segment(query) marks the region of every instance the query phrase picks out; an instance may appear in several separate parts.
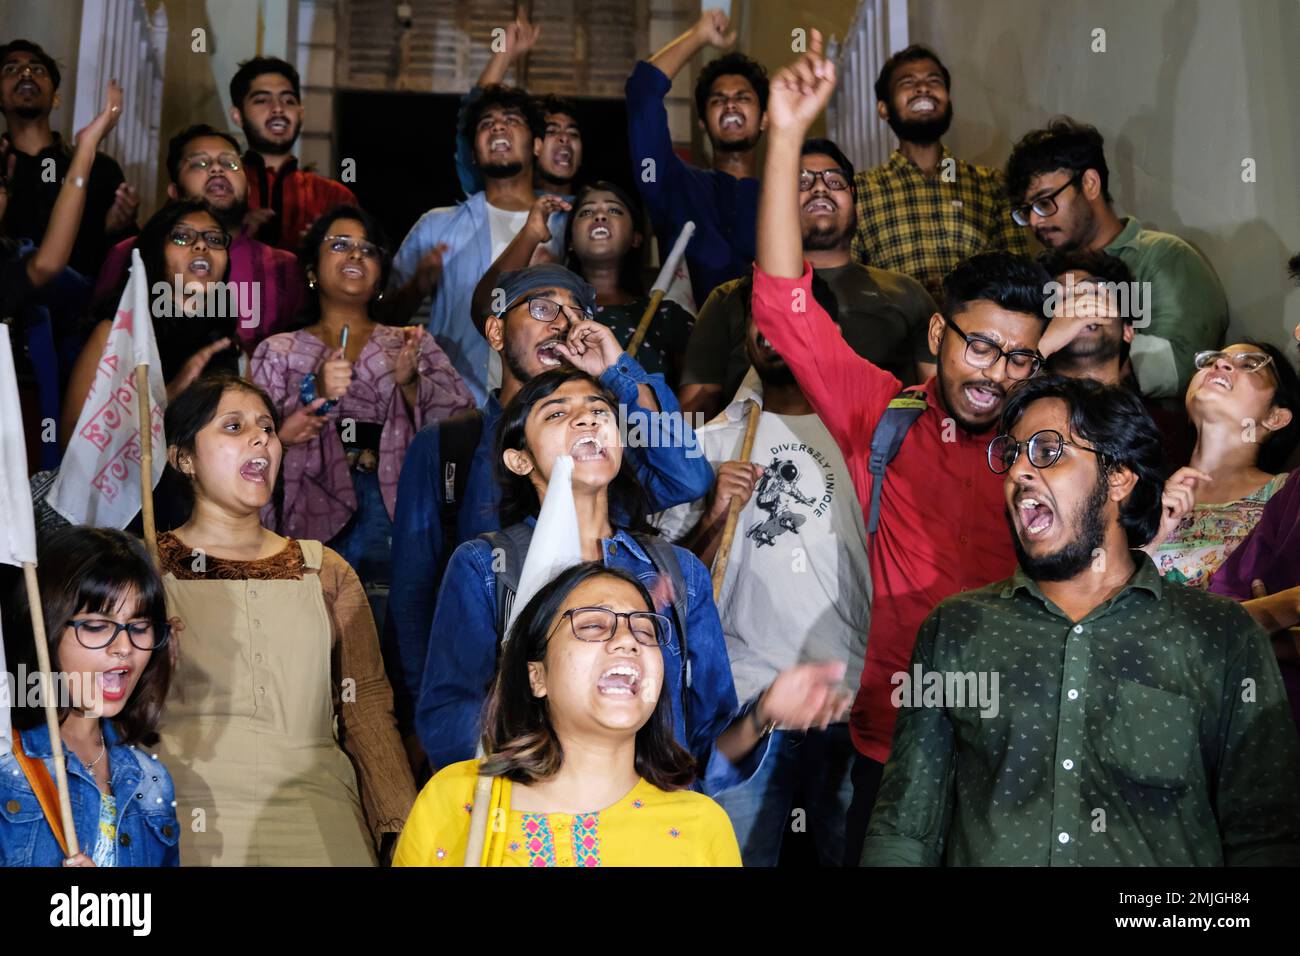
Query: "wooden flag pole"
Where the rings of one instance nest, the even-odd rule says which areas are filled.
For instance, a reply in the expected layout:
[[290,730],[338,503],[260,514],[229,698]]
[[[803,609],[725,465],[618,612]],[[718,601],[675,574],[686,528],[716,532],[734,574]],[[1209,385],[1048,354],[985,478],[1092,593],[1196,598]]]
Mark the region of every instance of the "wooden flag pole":
[[54,683],[49,654],[41,599],[35,564],[23,561],[23,568],[33,633],[42,680],[42,700],[46,716],[52,754],[54,760],[56,784],[60,803],[62,823],[68,855],[73,856],[80,852],[72,810],[58,716],[54,695]]
[[[719,602],[727,565],[729,560],[734,532],[744,503],[738,498],[733,498],[730,504],[719,547],[712,569],[712,584],[715,603]],[[761,411],[757,402],[752,399],[746,399],[748,418],[739,459],[748,463],[751,455]]]
[[472,800],[469,836],[463,866],[468,867],[480,867],[487,836],[489,817],[489,807],[493,782],[493,776],[478,774]]
[[140,364],[134,370],[138,404],[139,430],[141,449],[141,515],[146,549],[155,567],[159,565],[154,509],[152,474],[153,461],[151,413],[147,364]]
[[684,256],[685,250],[695,230],[694,221],[688,221],[684,226],[663,264],[652,288],[649,302],[625,350],[629,357],[634,358],[645,338],[653,318],[674,278],[677,268]]

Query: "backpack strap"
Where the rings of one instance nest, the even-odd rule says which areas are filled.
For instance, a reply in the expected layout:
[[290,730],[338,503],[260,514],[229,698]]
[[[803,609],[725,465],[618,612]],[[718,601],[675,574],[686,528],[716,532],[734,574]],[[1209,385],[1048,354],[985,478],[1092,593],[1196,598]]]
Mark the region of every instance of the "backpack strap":
[[522,522],[498,531],[481,534],[480,539],[487,541],[492,549],[493,568],[495,576],[498,643],[505,643],[506,630],[520,582],[524,562],[534,529],[526,523]]
[[869,471],[873,477],[870,503],[866,529],[869,536],[875,534],[878,524],[884,478],[888,464],[895,458],[908,431],[913,424],[927,408],[927,400],[922,387],[903,389],[888,405],[873,433],[870,446]]
[[687,720],[687,695],[692,679],[687,640],[688,601],[687,588],[680,564],[672,545],[658,535],[634,534],[635,538],[647,553],[658,570],[669,575],[672,587],[672,604],[670,608],[679,640],[681,656],[681,674],[680,687],[683,723]]
[[455,415],[439,423],[438,432],[440,471],[438,476],[440,501],[439,513],[443,544],[442,553],[439,557],[438,575],[440,580],[454,548],[454,543],[459,541],[459,515],[467,487],[471,463],[482,434],[483,424],[483,411],[476,408]]
[[30,757],[25,752],[20,732],[14,731],[12,752],[32,789],[42,809],[46,819],[65,857],[69,855],[67,843],[61,820],[59,799],[56,787],[43,760]]

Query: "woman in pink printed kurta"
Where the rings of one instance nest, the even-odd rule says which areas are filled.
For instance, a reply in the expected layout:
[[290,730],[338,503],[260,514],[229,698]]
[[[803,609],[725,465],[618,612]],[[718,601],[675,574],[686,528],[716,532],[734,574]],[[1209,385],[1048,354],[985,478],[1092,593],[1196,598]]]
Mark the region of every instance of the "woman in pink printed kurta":
[[[374,472],[389,521],[394,513],[397,484],[405,453],[418,428],[474,406],[472,396],[442,350],[423,329],[402,329],[375,323],[367,312],[386,284],[389,260],[373,219],[355,208],[342,207],[322,216],[307,238],[302,256],[312,297],[318,302],[319,320],[299,331],[271,336],[259,345],[252,360],[252,379],[270,394],[285,419],[284,493],[277,513],[264,516],[269,526],[291,537],[329,541],[345,529],[358,507],[358,489],[370,470]],[[343,440],[358,432],[377,437],[377,465],[364,454],[349,456]],[[323,417],[302,408],[302,383],[308,375],[314,376],[313,390],[318,399],[338,399]],[[344,327],[350,332],[346,355],[339,350]]]

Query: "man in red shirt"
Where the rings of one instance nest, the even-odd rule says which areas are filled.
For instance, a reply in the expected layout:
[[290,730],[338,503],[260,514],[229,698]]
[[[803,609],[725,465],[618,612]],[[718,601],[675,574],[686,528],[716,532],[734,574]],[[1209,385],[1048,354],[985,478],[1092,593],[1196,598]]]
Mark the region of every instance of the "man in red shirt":
[[[846,831],[846,864],[856,865],[898,713],[891,700],[900,674],[907,672],[919,624],[942,598],[1010,576],[1017,562],[1005,516],[1001,482],[987,466],[986,453],[1011,386],[1037,372],[1049,275],[1032,260],[1004,252],[979,254],[959,264],[944,280],[945,312],[930,317],[929,344],[937,359],[937,374],[922,386],[927,407],[912,424],[884,478],[878,528],[868,548],[874,595],[862,681],[851,716],[851,733],[859,755],[854,770],[855,793]],[[760,197],[752,313],[761,333],[782,356],[842,451],[865,515],[869,513],[873,479],[868,470],[872,435],[902,382],[855,353],[811,293],[812,270],[803,259],[798,201],[801,144],[812,122],[825,106],[835,85],[834,64],[821,57],[821,36],[814,30],[811,50],[773,80],[768,105],[768,147]]]
[[323,212],[339,204],[358,205],[355,195],[340,183],[298,167],[297,158],[290,152],[300,133],[304,116],[297,70],[286,61],[271,57],[259,57],[243,62],[230,82],[230,119],[242,129],[250,147],[243,157],[249,185],[247,223],[250,236],[275,247],[297,253],[304,234]]

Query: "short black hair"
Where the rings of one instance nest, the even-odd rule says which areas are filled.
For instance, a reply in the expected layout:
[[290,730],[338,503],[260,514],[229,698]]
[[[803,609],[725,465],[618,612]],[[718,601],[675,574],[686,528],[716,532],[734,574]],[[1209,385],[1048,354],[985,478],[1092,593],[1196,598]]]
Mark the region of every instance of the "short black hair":
[[962,261],[943,278],[943,315],[951,320],[970,303],[981,300],[992,301],[1005,310],[1036,316],[1045,325],[1049,320],[1047,310],[1048,285],[1053,277],[1038,263],[1028,257],[1003,251],[976,254]]
[[[63,527],[41,539],[38,553],[39,589],[51,669],[56,675],[65,672],[58,652],[69,622],[81,613],[111,614],[128,592],[135,591],[138,600],[132,614],[151,620],[157,639],[170,633],[162,579],[140,541],[123,530],[80,526]],[[154,744],[157,733],[172,674],[169,648],[162,646],[153,651],[125,707],[113,722],[123,744]],[[5,659],[14,673],[20,665],[29,673],[37,672],[38,660],[26,589],[20,584],[3,606]],[[14,729],[23,730],[46,726],[43,700],[32,707],[20,686],[10,705]],[[71,711],[56,700],[60,724]],[[8,679],[0,672],[0,682]]]
[[1067,116],[1054,118],[1045,128],[1029,131],[1013,147],[1006,166],[1006,190],[1013,204],[1022,202],[1027,193],[1030,181],[1036,176],[1063,169],[1077,176],[1089,169],[1097,170],[1104,200],[1109,204],[1113,200],[1109,191],[1109,172],[1104,153],[1104,138],[1095,126],[1079,122]]
[[578,106],[574,100],[554,93],[548,93],[534,98],[539,113],[543,116],[543,132],[545,128],[544,123],[546,114],[564,114],[574,119],[575,123],[580,127]]
[[738,52],[731,52],[714,59],[705,65],[697,77],[694,93],[698,116],[702,118],[705,114],[708,100],[713,84],[721,75],[737,75],[746,79],[753,88],[759,100],[760,112],[766,112],[769,89],[769,80],[765,67],[753,59]]
[[59,88],[61,81],[61,72],[55,60],[38,43],[22,38],[9,41],[0,46],[0,64],[12,53],[25,52],[30,54],[45,66],[51,78],[54,90]]
[[205,137],[216,137],[226,140],[231,146],[236,155],[241,155],[241,149],[239,143],[231,133],[216,128],[208,124],[194,124],[182,130],[171,138],[168,143],[166,162],[170,183],[179,185],[179,171],[185,148],[195,139]]
[[930,48],[922,44],[912,44],[890,56],[883,65],[874,85],[874,91],[877,101],[885,102],[889,100],[893,73],[902,64],[932,59],[938,66],[943,77],[945,88],[951,93],[951,77],[948,69],[936,53]]
[[232,105],[242,111],[244,102],[250,91],[253,81],[259,76],[272,73],[279,74],[290,81],[295,96],[301,100],[300,78],[297,70],[288,62],[280,58],[259,56],[243,61],[230,81],[229,88]]
[[493,107],[517,110],[525,117],[534,138],[543,138],[545,133],[544,120],[537,100],[523,89],[502,84],[494,84],[483,88],[466,106],[460,133],[472,143],[480,120],[483,114]]
[[828,138],[808,138],[802,145],[800,155],[804,156],[817,154],[829,156],[841,170],[845,172],[850,182],[850,189],[854,188],[855,169],[853,165],[837,144]]
[[1119,522],[1125,531],[1130,549],[1141,548],[1153,538],[1159,526],[1164,481],[1162,435],[1137,393],[1121,386],[1103,385],[1091,379],[1050,375],[1027,380],[1011,389],[1003,411],[999,432],[1007,435],[1033,402],[1048,399],[1060,399],[1069,408],[1069,429],[1097,450],[1100,475],[1104,479],[1117,467],[1128,468],[1137,478],[1137,482],[1119,507]]
[[[654,611],[656,606],[644,583],[630,573],[593,560],[563,570],[531,598],[520,613],[503,648],[497,675],[485,704],[482,724],[485,759],[480,772],[526,784],[549,778],[561,769],[564,755],[550,717],[547,699],[536,697],[531,690],[528,664],[545,658],[554,619],[574,590],[590,579],[613,578],[633,586],[647,610]],[[637,730],[635,738],[635,765],[638,775],[663,791],[687,788],[697,773],[694,758],[676,740],[673,727],[673,702],[666,685],[661,688],[649,720]],[[672,666],[667,648],[663,650],[664,667]]]

